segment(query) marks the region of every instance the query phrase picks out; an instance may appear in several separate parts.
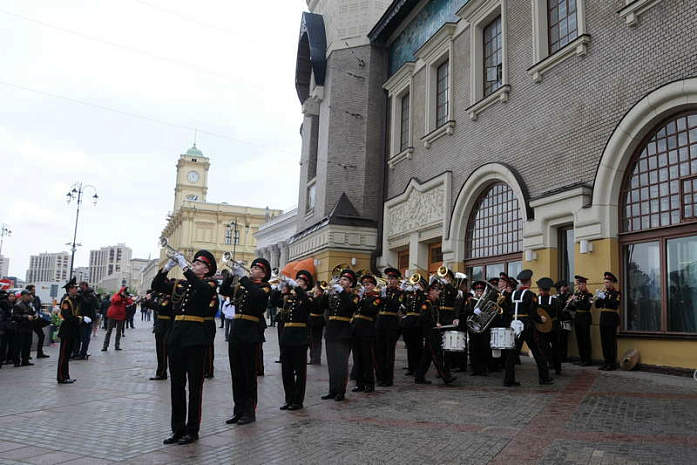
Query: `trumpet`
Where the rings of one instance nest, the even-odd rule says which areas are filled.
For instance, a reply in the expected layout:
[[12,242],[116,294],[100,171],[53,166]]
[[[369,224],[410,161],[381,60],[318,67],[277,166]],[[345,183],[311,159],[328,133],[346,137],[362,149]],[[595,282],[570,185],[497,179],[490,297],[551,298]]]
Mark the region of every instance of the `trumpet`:
[[245,261],[237,261],[232,259],[232,252],[224,252],[221,260],[224,264],[226,266],[230,268],[236,267],[240,267],[242,269],[248,274],[250,273],[249,269],[245,266]]
[[[169,244],[168,245],[168,240],[165,236],[159,238],[160,247],[166,249],[165,254],[168,258],[173,259],[175,255],[181,253]],[[192,268],[191,263],[185,259],[188,268]]]

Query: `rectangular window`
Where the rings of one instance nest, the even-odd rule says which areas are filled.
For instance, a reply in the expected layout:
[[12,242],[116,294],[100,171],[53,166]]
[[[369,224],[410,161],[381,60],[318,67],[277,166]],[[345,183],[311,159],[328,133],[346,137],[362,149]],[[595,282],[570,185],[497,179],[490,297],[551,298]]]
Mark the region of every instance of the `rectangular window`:
[[667,321],[669,332],[690,333],[697,333],[697,235],[667,240],[667,275],[669,280],[667,290],[667,302],[668,306]]
[[436,127],[439,127],[443,125],[448,121],[449,89],[449,62],[447,60],[438,67],[436,73]]
[[578,37],[577,16],[577,9],[576,0],[548,0],[549,49],[549,54],[554,53]]
[[225,233],[225,244],[228,245],[232,245],[232,230],[226,230]]
[[239,245],[240,243],[240,231],[238,230],[234,230],[234,245]]
[[484,97],[488,96],[501,87],[502,83],[502,39],[501,16],[498,16],[484,28],[483,32],[484,60]]
[[409,104],[410,94],[408,93],[401,97],[401,113],[400,136],[400,152],[406,150],[409,145]]
[[558,235],[559,271],[558,275],[560,280],[565,280],[570,283],[573,283],[574,269],[575,265],[574,234],[573,226],[566,226],[558,228]]
[[443,261],[442,247],[442,243],[437,243],[429,245],[429,265],[428,269],[430,273],[435,273],[438,268],[442,265]]
[[313,183],[312,185],[308,186],[307,191],[306,212],[310,212],[314,210],[316,205],[316,184]]
[[319,115],[313,115],[309,117],[310,125],[309,155],[308,166],[308,173],[307,178],[308,182],[315,178],[317,170],[318,146],[319,122]]
[[626,328],[631,331],[661,331],[661,307],[662,297],[661,292],[663,279],[661,265],[660,246],[658,241],[626,245],[624,248],[626,285],[625,297],[626,301]]
[[522,261],[515,261],[511,262],[508,262],[507,267],[507,274],[512,277],[516,277],[522,270]]
[[406,277],[407,272],[409,268],[409,250],[403,250],[398,252],[398,268],[402,275]]

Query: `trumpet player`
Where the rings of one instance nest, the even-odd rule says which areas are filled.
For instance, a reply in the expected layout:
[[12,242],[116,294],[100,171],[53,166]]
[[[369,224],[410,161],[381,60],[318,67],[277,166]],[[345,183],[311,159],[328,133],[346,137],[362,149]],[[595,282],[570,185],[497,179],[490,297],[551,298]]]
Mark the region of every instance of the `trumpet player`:
[[573,319],[570,312],[568,311],[570,300],[572,294],[569,290],[569,285],[567,280],[561,280],[553,284],[557,292],[556,297],[560,306],[559,321],[561,329],[559,333],[559,341],[560,357],[562,362],[567,362],[568,345],[568,341],[571,330],[571,326]]
[[580,361],[575,364],[582,366],[592,366],[591,343],[591,339],[590,335],[592,322],[591,310],[593,295],[587,288],[587,278],[580,275],[575,275],[577,290],[572,296],[569,302],[569,309],[575,311],[574,320],[574,329],[576,336]]
[[353,358],[356,371],[356,385],[351,392],[374,392],[375,380],[373,357],[376,332],[375,321],[382,305],[382,298],[375,290],[378,281],[372,274],[366,274],[361,277],[362,288],[360,301],[351,321],[353,328]]
[[305,395],[307,364],[306,366],[309,336],[308,325],[308,318],[314,306],[314,300],[309,292],[313,284],[312,274],[306,270],[298,270],[295,280],[288,279],[287,283],[290,289],[284,308],[286,319],[280,341],[282,378],[285,397],[285,401],[280,410],[295,410],[302,409]]
[[[400,325],[407,352],[407,371],[406,376],[414,376],[419,365],[424,348],[424,337],[419,318],[421,305],[426,298],[425,291],[428,283],[417,274],[411,277],[405,290],[404,299],[405,312],[400,321]],[[419,280],[415,281],[416,276]]]
[[388,285],[381,290],[383,305],[377,317],[377,330],[375,351],[377,367],[376,377],[379,386],[392,386],[394,379],[394,368],[396,344],[400,334],[399,321],[400,308],[403,304],[404,292],[399,286],[400,271],[395,268],[389,267],[384,270]]
[[339,401],[345,400],[345,395],[349,372],[348,368],[351,349],[352,332],[351,319],[357,308],[360,297],[353,292],[357,282],[356,272],[347,268],[341,271],[337,284],[332,285],[325,312],[327,320],[325,337],[328,369],[329,375],[329,392],[321,398],[325,400],[332,399]]
[[[263,341],[262,321],[271,289],[268,281],[271,275],[271,266],[265,258],[257,258],[252,263],[248,273],[240,264],[233,262],[232,270],[233,276],[227,276],[219,288],[222,295],[233,296],[236,310],[231,327],[228,345],[228,354],[231,371],[234,407],[232,417],[226,420],[226,424],[245,425],[256,421],[257,389],[257,357],[259,344]],[[233,290],[231,286],[234,277],[238,277],[238,284]]]
[[[203,378],[204,372],[203,360],[208,338],[204,325],[205,317],[214,317],[218,309],[217,283],[212,277],[218,267],[212,253],[202,249],[195,254],[193,264],[189,264],[181,253],[176,253],[155,276],[151,286],[153,290],[165,293],[171,293],[174,321],[166,339],[171,381],[171,398],[172,406],[171,423],[172,433],[163,443],[185,445],[198,440],[202,407]],[[171,280],[166,277],[169,270],[178,265],[182,268],[185,279]],[[186,387],[187,379],[189,384],[188,409],[187,404]]]
[[308,320],[308,324],[310,332],[310,339],[309,356],[310,360],[307,364],[314,365],[321,365],[322,341],[324,330],[326,323],[322,309],[327,307],[328,294],[320,283],[316,283],[314,290],[312,291],[313,301],[313,305]]
[[605,371],[612,371],[617,369],[617,329],[620,323],[618,310],[619,308],[621,296],[620,292],[615,289],[617,279],[613,273],[606,271],[603,278],[604,288],[596,294],[595,304],[597,309],[601,309],[599,325],[604,363],[599,369]]
[[539,292],[539,307],[546,311],[552,320],[552,328],[550,332],[545,334],[540,334],[540,344],[546,358],[551,364],[557,375],[561,374],[561,358],[560,335],[561,330],[558,316],[561,310],[559,306],[560,302],[555,295],[550,295],[550,290],[554,283],[552,279],[548,277],[544,277],[536,281]]
[[522,330],[516,339],[515,348],[507,351],[504,380],[504,386],[509,387],[521,385],[515,378],[515,363],[523,342],[527,344],[534,357],[538,368],[539,384],[544,385],[554,384],[553,380],[550,376],[546,360],[538,345],[533,321],[542,322],[542,317],[537,314],[536,310],[538,306],[538,297],[530,288],[533,272],[528,269],[524,269],[516,276],[520,283],[519,288],[512,293],[511,300],[512,318],[522,323]]

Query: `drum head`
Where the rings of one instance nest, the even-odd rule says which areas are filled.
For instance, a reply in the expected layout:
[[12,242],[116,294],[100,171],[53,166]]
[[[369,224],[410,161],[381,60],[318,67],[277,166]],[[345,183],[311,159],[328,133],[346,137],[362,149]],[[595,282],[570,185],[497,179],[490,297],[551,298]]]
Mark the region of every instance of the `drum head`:
[[620,369],[625,371],[629,371],[633,369],[638,363],[639,359],[639,354],[638,350],[634,349],[630,349],[622,355],[620,363]]

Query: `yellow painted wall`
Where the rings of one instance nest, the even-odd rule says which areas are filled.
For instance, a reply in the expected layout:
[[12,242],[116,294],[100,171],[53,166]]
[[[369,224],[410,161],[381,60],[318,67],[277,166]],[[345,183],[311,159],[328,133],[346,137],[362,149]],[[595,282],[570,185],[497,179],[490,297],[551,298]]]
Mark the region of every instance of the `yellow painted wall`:
[[[352,270],[356,271],[370,268],[370,253],[353,251],[333,250],[325,250],[313,256],[320,262],[316,267],[317,280],[322,281],[330,281],[332,278],[331,273],[334,267],[341,264],[347,264]],[[356,258],[356,265],[351,265],[351,258]]]
[[522,254],[523,258],[523,269],[529,269],[533,271],[532,285],[533,289],[536,288],[535,282],[542,277],[550,277],[555,283],[557,279],[558,267],[557,265],[558,261],[558,250],[555,248],[548,248],[535,250],[536,255],[536,259],[529,261],[525,261],[525,253]]

